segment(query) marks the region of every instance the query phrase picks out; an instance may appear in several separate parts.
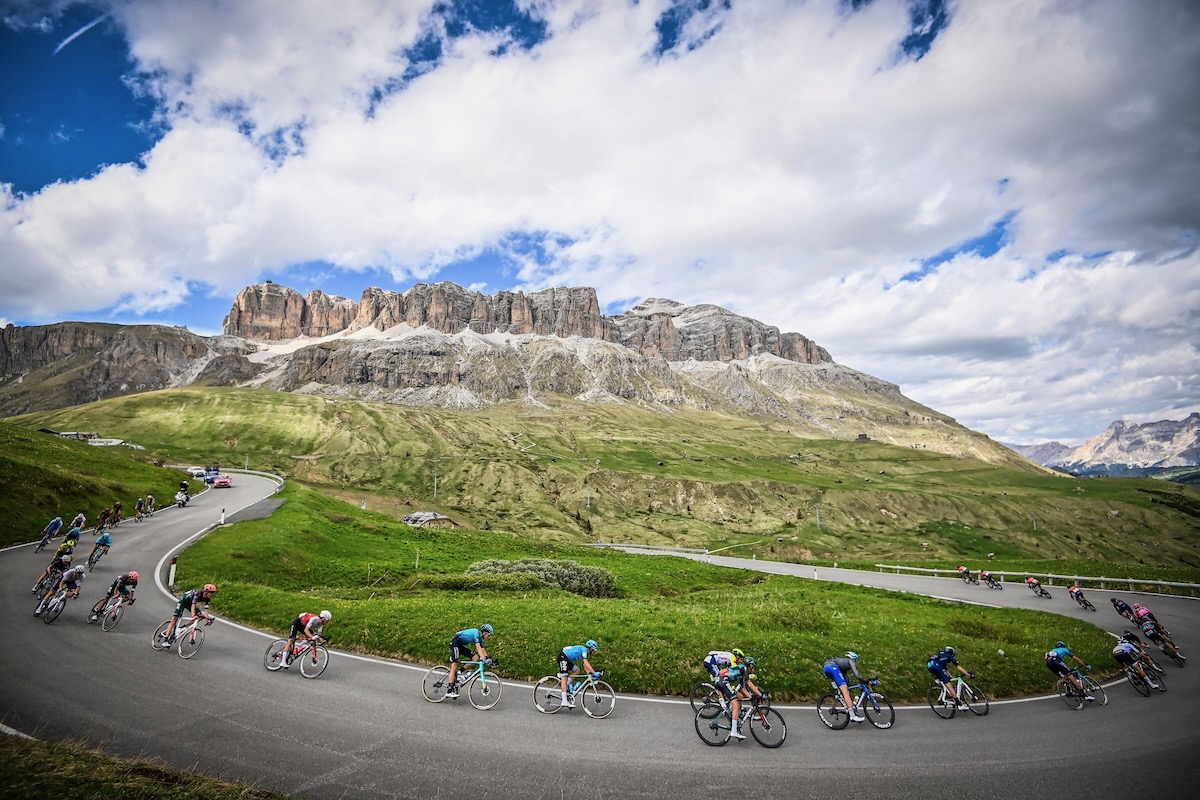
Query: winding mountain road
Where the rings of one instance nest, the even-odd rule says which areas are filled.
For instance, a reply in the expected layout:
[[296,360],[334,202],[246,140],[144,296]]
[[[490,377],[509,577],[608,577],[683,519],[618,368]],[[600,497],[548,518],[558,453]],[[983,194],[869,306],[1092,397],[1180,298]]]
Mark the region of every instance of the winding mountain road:
[[[508,682],[495,709],[480,713],[463,700],[435,705],[424,702],[418,685],[426,667],[336,653],[322,678],[306,681],[297,672],[267,673],[261,655],[273,637],[222,621],[208,630],[204,649],[191,661],[149,648],[151,632],[172,612],[173,600],[150,579],[168,554],[229,512],[249,507],[272,494],[275,484],[264,478],[236,474],[234,487],[200,494],[184,509],[166,509],[143,523],[124,522],[114,533],[115,545],[85,582],[84,593],[49,627],[34,617],[29,585],[47,559],[28,545],[0,552],[0,609],[9,641],[0,653],[0,724],[41,739],[74,738],[120,756],[157,758],[172,765],[297,796],[317,798],[432,798],[475,795],[505,798],[690,798],[730,793],[759,798],[1011,797],[1052,792],[1103,798],[1149,791],[1154,797],[1191,794],[1189,771],[1200,749],[1198,665],[1183,670],[1168,662],[1169,693],[1142,698],[1124,683],[1109,688],[1110,705],[1070,711],[1057,698],[997,704],[988,716],[939,720],[926,707],[898,709],[897,725],[887,732],[864,726],[827,731],[811,707],[780,707],[788,725],[788,739],[778,751],[761,748],[751,740],[713,749],[698,741],[687,704],[667,699],[622,697],[607,721],[564,712],[548,718],[533,710],[528,685]],[[818,577],[1005,606],[1037,608],[1086,619],[1114,632],[1125,626],[1107,607],[1094,614],[1077,610],[1062,590],[1046,602],[1017,587],[998,593],[952,580],[821,568]],[[109,634],[85,621],[86,612],[118,573],[130,568],[143,573],[139,600]],[[1184,645],[1200,643],[1200,605],[1197,601],[1156,596],[1147,601]],[[730,564],[813,577],[811,567],[729,559]]]

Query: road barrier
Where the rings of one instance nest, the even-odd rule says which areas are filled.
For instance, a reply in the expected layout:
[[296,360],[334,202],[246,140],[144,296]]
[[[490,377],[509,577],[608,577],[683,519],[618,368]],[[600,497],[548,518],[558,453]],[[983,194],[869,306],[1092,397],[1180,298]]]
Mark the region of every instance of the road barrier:
[[[1046,585],[1053,586],[1056,578],[1066,584],[1073,583],[1081,588],[1117,589],[1122,588],[1132,591],[1148,591],[1137,587],[1155,587],[1158,592],[1169,594],[1185,594],[1196,597],[1200,591],[1200,584],[1183,582],[1164,581],[1140,578],[1123,578],[1069,575],[1041,572],[1015,572],[990,570],[991,574],[1003,582],[1005,576],[1014,577],[1018,583],[1023,583],[1025,576],[1033,576],[1043,580]],[[924,568],[901,565],[875,564],[880,572],[890,571],[928,574],[935,577],[944,576],[958,578],[957,569]]]

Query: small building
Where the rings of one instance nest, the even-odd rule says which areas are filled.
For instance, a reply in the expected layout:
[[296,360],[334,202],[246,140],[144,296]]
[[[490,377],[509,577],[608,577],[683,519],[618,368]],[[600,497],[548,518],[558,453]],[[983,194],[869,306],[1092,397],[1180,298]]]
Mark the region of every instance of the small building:
[[870,441],[871,437],[865,433],[859,433],[855,441]]
[[416,527],[432,527],[455,528],[460,526],[449,517],[439,513],[430,511],[424,512],[416,512],[405,516],[402,521],[406,524]]

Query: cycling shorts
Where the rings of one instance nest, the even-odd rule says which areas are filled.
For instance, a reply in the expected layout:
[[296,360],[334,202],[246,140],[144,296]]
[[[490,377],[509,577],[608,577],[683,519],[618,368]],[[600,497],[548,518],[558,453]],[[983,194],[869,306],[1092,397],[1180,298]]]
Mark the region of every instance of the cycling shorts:
[[714,682],[715,687],[719,690],[726,700],[732,700],[737,694],[740,687],[736,688],[730,681],[728,677],[719,677]]
[[703,663],[704,666],[712,678],[717,678],[719,674],[720,670],[728,666],[728,664],[722,664],[715,659],[706,657]]
[[297,617],[290,626],[289,638],[294,639],[300,636],[304,632],[305,625],[301,617]]
[[1138,660],[1136,656],[1129,652],[1122,649],[1114,649],[1112,653],[1113,657],[1118,664],[1124,667],[1129,667],[1134,665]]
[[1065,677],[1070,674],[1071,670],[1062,660],[1054,659],[1046,659],[1046,667],[1053,673],[1060,676]]
[[847,681],[839,667],[835,664],[826,664],[823,669],[824,674],[839,687],[847,685]]
[[947,670],[937,662],[932,661],[927,664],[928,671],[936,677],[941,683],[947,683],[952,680],[951,676]]
[[579,668],[566,656],[565,652],[560,652],[557,657],[558,671],[558,677],[564,677],[574,670]]
[[466,660],[473,660],[475,656],[473,645],[461,640],[457,636],[452,639],[450,646],[450,662],[456,663],[466,658]]

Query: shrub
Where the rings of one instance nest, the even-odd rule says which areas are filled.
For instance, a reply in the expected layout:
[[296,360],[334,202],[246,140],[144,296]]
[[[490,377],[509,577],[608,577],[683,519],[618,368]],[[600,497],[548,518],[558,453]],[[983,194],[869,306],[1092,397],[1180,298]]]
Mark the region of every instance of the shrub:
[[491,560],[472,563],[465,572],[466,576],[502,575],[516,573],[526,573],[536,576],[543,584],[588,597],[616,597],[615,578],[611,572],[602,568],[582,565],[570,560],[537,559],[525,558],[517,561]]

